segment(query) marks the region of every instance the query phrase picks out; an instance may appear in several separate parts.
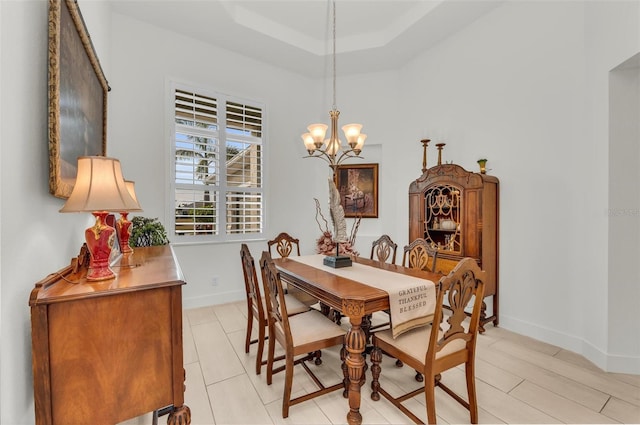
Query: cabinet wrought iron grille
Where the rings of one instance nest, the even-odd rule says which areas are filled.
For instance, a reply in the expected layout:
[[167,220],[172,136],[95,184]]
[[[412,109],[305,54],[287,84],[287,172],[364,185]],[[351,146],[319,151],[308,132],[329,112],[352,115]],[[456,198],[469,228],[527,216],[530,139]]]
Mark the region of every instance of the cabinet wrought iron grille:
[[446,184],[444,185],[437,185],[427,189],[424,196],[425,208],[424,232],[426,241],[433,247],[441,251],[445,251],[453,253],[460,253],[463,251],[461,234],[462,200],[462,188],[452,185]]

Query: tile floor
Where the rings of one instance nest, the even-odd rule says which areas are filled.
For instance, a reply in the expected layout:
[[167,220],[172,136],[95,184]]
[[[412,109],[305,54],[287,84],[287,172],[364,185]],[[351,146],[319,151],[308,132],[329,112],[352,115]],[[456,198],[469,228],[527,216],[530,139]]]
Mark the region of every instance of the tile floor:
[[[486,333],[480,336],[476,356],[478,402],[480,407],[480,423],[640,423],[640,376],[603,372],[580,355],[489,325]],[[250,354],[244,354],[244,340],[246,325],[246,307],[244,301],[184,311],[184,361],[186,372],[185,403],[191,408],[193,425],[217,424],[345,424],[348,403],[339,391],[293,406],[287,419],[281,418],[282,394],[284,373],[276,374],[272,386],[266,385],[265,373],[257,376],[254,371],[256,347],[252,344]],[[363,388],[361,411],[364,424],[401,424],[412,423],[385,399],[375,402],[370,399],[370,373]],[[381,384],[393,393],[415,388],[414,372],[407,367],[395,368],[393,359],[385,358],[382,364]],[[439,423],[469,423],[468,412],[440,390],[436,389],[436,406]],[[323,365],[315,367],[321,380],[329,384],[340,381],[342,377],[338,349],[323,350]],[[316,388],[301,367],[296,367],[293,384],[294,396]],[[456,368],[442,375],[450,387],[464,394],[464,374],[462,368]],[[407,403],[411,410],[426,421],[424,398],[419,395]],[[126,425],[151,424],[151,413],[125,422]],[[166,424],[166,415],[158,423]]]

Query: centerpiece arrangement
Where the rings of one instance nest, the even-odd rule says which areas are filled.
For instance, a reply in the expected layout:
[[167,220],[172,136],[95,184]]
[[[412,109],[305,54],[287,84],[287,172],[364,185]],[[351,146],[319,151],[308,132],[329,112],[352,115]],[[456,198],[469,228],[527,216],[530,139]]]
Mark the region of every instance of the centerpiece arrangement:
[[340,201],[340,195],[333,180],[329,178],[329,201],[330,215],[334,230],[334,241],[336,245],[335,255],[331,256],[326,256],[323,261],[323,264],[335,268],[347,267],[352,265],[352,261],[350,256],[340,254],[340,243],[345,243],[349,241],[346,230],[347,225],[343,208]]

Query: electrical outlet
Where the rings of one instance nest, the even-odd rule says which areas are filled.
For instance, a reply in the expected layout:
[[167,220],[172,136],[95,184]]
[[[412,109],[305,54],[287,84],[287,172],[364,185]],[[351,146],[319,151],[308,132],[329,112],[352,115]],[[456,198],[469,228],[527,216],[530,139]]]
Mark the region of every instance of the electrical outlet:
[[212,280],[211,283],[212,281],[212,286],[218,286],[219,281],[218,280],[218,276],[213,276]]

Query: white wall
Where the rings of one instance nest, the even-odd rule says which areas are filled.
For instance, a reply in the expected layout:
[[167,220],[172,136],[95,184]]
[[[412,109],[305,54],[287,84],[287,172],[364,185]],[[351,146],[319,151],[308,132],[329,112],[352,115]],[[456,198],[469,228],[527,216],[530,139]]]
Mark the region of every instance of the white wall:
[[[606,93],[609,71],[617,59],[632,56],[638,48],[638,2],[508,2],[419,57],[403,70],[403,104],[409,112],[407,133],[418,134],[423,127],[431,130],[426,135],[440,134],[447,143],[443,157],[475,170],[475,160],[487,157],[489,172],[501,178],[500,255],[500,320],[502,326],[584,354],[599,365],[614,370],[640,370],[640,354],[636,351],[617,352],[619,362],[610,355],[608,338],[607,225],[608,159]],[[434,164],[437,152],[431,143],[429,164]],[[634,320],[631,331],[640,334],[640,324]],[[405,147],[410,144],[410,137],[404,137]]]
[[[640,52],[640,2],[587,2],[586,13],[586,41],[591,48],[587,51],[586,66],[590,99],[585,126],[596,142],[598,165],[605,167],[610,178],[609,187],[620,183],[619,172],[627,169],[630,163],[619,161],[624,149],[623,143],[629,143],[629,156],[633,156],[637,162],[628,170],[625,185],[615,188],[637,191],[637,184],[630,173],[639,166],[637,128],[634,141],[624,142],[620,140],[620,128],[634,124],[625,124],[625,120],[615,108],[616,82],[615,68]],[[586,297],[584,305],[585,311],[601,308],[604,302],[608,307],[605,334],[606,344],[605,354],[598,352],[593,354],[602,357],[601,366],[609,370],[631,370],[640,374],[640,322],[629,313],[636,310],[635,303],[629,311],[629,299],[637,300],[638,288],[638,272],[625,267],[623,272],[616,269],[621,265],[616,258],[597,276],[608,290],[604,297]],[[606,220],[610,232],[607,244],[627,218],[614,214],[606,214],[609,210],[614,211],[634,203],[634,196],[619,204],[613,191],[614,198],[609,197],[608,208],[598,212],[598,220]],[[609,258],[620,252],[621,248],[632,252],[638,240],[621,242],[615,241],[615,246],[609,246]],[[631,235],[639,217],[635,216],[630,219],[635,222],[625,235],[625,239]],[[585,325],[584,338],[589,340],[593,330]],[[638,114],[626,116],[638,126]],[[627,112],[632,113],[633,103],[629,102]],[[633,137],[633,132],[626,132],[627,136]],[[637,257],[632,260],[637,265]]]
[[[380,218],[362,221],[357,248],[366,256],[371,239],[384,231],[403,245],[407,237],[407,192],[410,182],[421,174],[421,138],[438,134],[447,143],[443,157],[474,171],[478,157],[488,157],[490,173],[501,178],[501,325],[585,354],[600,365],[615,371],[622,364],[635,367],[639,355],[609,338],[608,289],[608,72],[640,50],[638,2],[508,2],[397,71],[338,78],[338,102],[342,122],[363,122],[370,146],[363,151],[364,162],[380,162]],[[326,200],[329,169],[322,161],[300,158],[305,155],[299,136],[309,122],[327,121],[330,102],[324,81],[312,80],[116,15],[110,16],[102,2],[81,1],[81,7],[109,83],[108,154],[121,158],[126,177],[135,180],[144,215],[165,220],[167,157],[165,101],[167,79],[171,77],[266,102],[269,113],[268,225],[273,236],[283,229],[300,236],[306,253],[311,253],[318,233],[313,198]],[[57,213],[63,202],[48,194],[48,175],[46,70],[47,1],[0,1],[0,80],[1,202],[0,325],[0,423],[33,423],[28,296],[35,282],[67,264],[82,243],[82,229],[92,222],[89,216]],[[185,307],[243,298],[238,244],[179,246],[177,252],[189,284],[185,288]],[[256,257],[266,245],[264,240],[249,244]],[[432,141],[428,161],[433,166],[437,154]],[[213,274],[219,277],[219,287],[209,285]]]
[[[326,186],[318,177],[329,173],[319,161],[301,161],[305,151],[299,135],[304,131],[304,124],[328,119],[323,110],[326,106],[317,100],[322,96],[317,82],[196,41],[120,15],[114,15],[112,28],[113,64],[110,80],[113,87],[110,97],[110,154],[120,158],[127,177],[136,181],[136,191],[144,211],[141,215],[158,218],[167,224],[166,210],[172,200],[166,196],[169,179],[169,133],[167,126],[171,116],[167,114],[168,86],[170,79],[265,103],[267,112],[268,173],[267,178],[267,214],[268,238],[284,230],[299,236],[303,242],[303,248],[309,252],[315,225],[313,197],[324,196]],[[176,245],[176,252],[188,283],[184,290],[185,307],[225,302],[244,298],[244,287],[240,265],[238,243],[224,244]],[[248,244],[258,258],[267,242],[262,240]],[[218,287],[211,285],[214,276],[218,277]]]
[[640,256],[640,192],[637,186],[640,176],[640,68],[640,53],[633,64],[624,64],[610,73],[610,99],[609,214],[609,300],[609,321],[608,325],[609,351],[611,355],[634,353],[640,356],[640,334],[634,326],[637,303],[640,298],[640,270],[637,266],[637,260]]
[[[33,424],[33,390],[32,386],[30,318],[28,305],[29,295],[35,283],[50,273],[67,265],[72,257],[77,255],[83,239],[83,229],[91,224],[91,219],[83,215],[58,213],[64,202],[50,195],[48,189],[47,94],[47,35],[48,3],[43,0],[31,1],[0,1],[0,85],[2,92],[0,99],[0,141],[2,148],[0,179],[1,226],[2,232],[1,242],[0,311],[1,339],[0,424]],[[101,2],[81,2],[82,11],[93,40],[103,40],[95,45],[103,65],[110,63],[106,48],[109,39],[104,32],[109,14]]]

